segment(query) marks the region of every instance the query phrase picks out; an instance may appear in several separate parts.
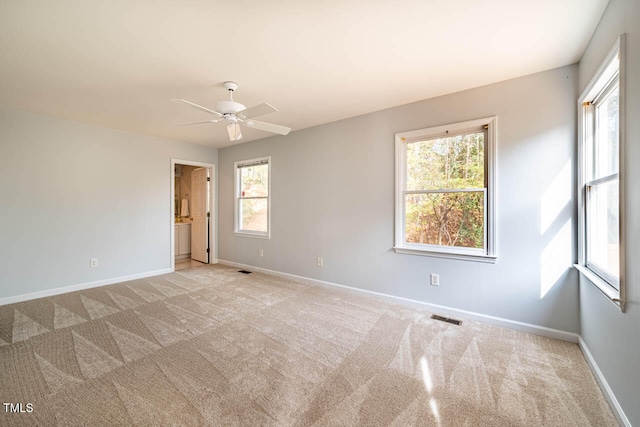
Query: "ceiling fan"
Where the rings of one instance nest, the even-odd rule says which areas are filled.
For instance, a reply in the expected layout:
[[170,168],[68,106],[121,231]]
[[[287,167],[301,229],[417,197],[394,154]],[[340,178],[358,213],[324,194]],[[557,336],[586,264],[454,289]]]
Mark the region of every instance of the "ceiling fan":
[[233,92],[238,89],[238,85],[230,81],[226,81],[223,86],[229,91],[229,100],[218,101],[215,111],[183,99],[172,99],[172,101],[185,103],[193,107],[217,116],[217,118],[209,120],[179,124],[175,126],[209,123],[227,122],[227,129],[230,141],[237,141],[242,139],[240,124],[248,127],[257,129],[282,135],[287,135],[292,128],[254,120],[253,117],[269,114],[277,111],[277,109],[268,103],[264,103],[248,108],[242,104],[233,100]]

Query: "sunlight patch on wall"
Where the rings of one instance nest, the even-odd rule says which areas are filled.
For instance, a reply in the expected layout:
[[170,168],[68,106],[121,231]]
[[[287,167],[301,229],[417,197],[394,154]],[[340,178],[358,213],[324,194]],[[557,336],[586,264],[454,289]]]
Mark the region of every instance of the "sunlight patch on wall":
[[570,218],[555,235],[543,251],[541,255],[540,298],[544,297],[572,265],[572,222]]
[[572,169],[571,160],[569,160],[543,194],[541,200],[541,227],[540,234],[544,235],[556,218],[571,199],[572,179]]

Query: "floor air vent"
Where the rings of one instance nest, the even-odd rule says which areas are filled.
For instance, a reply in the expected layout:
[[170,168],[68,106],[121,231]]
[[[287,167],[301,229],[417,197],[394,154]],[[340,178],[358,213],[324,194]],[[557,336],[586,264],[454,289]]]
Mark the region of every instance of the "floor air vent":
[[240,270],[237,272],[241,273],[246,274],[251,274],[251,272],[246,270]]
[[430,316],[432,319],[441,321],[453,324],[458,326],[461,325],[462,321],[457,319],[449,318],[442,316],[434,314]]

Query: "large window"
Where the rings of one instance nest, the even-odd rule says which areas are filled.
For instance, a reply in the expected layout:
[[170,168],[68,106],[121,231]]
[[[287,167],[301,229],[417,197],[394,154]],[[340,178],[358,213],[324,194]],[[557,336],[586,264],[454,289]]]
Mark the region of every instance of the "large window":
[[494,182],[495,130],[495,117],[479,120],[396,134],[396,252],[476,260],[490,262],[495,261],[495,186]]
[[580,258],[578,266],[581,271],[608,296],[619,304],[621,303],[621,275],[623,262],[621,242],[621,235],[623,215],[621,211],[622,187],[621,159],[624,146],[621,130],[623,122],[623,92],[622,59],[621,38],[613,48],[580,98],[579,113],[581,134],[580,139],[580,175],[579,179],[580,209]]
[[269,197],[270,191],[270,157],[255,159],[235,163],[235,233],[260,237],[270,237],[270,201]]

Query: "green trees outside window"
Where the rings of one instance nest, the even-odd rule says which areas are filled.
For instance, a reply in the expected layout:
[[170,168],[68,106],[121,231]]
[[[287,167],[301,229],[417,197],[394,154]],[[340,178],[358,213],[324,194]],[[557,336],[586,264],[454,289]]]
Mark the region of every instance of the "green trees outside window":
[[270,188],[270,157],[250,160],[235,163],[236,172],[235,185],[236,196],[235,219],[235,233],[269,238],[270,210],[269,196]]
[[406,143],[405,237],[405,242],[410,243],[471,248],[485,248],[486,194],[485,131],[474,132],[428,140]]

